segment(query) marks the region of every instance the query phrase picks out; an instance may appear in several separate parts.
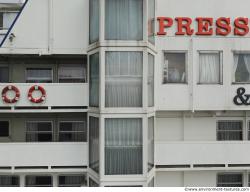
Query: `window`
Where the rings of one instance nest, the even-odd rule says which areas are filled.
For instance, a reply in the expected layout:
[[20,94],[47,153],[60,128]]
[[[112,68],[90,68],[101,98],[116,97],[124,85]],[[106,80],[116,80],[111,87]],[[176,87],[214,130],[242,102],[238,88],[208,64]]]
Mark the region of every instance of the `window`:
[[87,186],[87,180],[85,175],[62,175],[64,176],[59,176],[58,180],[59,186],[60,187],[78,187]]
[[148,0],[148,39],[150,43],[155,44],[155,38],[154,36],[155,32],[155,25],[154,27],[155,23],[155,0]]
[[106,52],[105,79],[105,107],[142,107],[142,87],[143,59],[142,52]]
[[229,140],[242,140],[243,138],[243,125],[242,121],[219,121],[217,124],[217,139],[218,141]]
[[52,123],[50,122],[26,122],[26,141],[29,142],[51,142],[53,139]]
[[154,166],[154,117],[150,117],[148,120],[148,173]]
[[106,119],[105,122],[105,175],[125,175],[138,174],[142,174],[142,119]]
[[154,56],[152,54],[148,54],[148,84],[147,82],[148,86],[148,106],[150,107],[154,106]]
[[20,185],[19,180],[19,176],[4,175],[0,175],[0,187],[19,187]]
[[89,27],[90,30],[89,37],[90,44],[98,41],[99,39],[99,11],[100,13],[99,6],[99,0],[93,0],[89,1],[89,16],[90,20]]
[[235,53],[234,56],[233,74],[233,82],[240,83],[250,83],[250,54],[241,54]]
[[84,68],[84,65],[75,65],[71,64],[73,65],[60,65],[58,71],[59,75],[58,73],[59,79],[59,83],[86,83],[87,81],[86,72],[86,68]]
[[221,173],[223,174],[218,174],[217,177],[217,187],[243,187],[243,175],[239,173]]
[[170,83],[186,83],[186,54],[184,53],[165,53],[164,55],[163,74],[163,84]]
[[52,83],[53,79],[52,81],[52,75],[53,77],[52,73],[53,73],[51,68],[27,68],[26,71],[26,83]]
[[98,183],[96,183],[93,179],[89,178],[89,187],[98,187],[99,186]]
[[52,185],[52,177],[50,176],[35,176],[31,175],[33,176],[26,176],[25,181],[25,186],[28,187],[52,187],[53,183]]
[[98,173],[99,173],[99,119],[95,117],[89,117],[89,167]]
[[70,142],[68,141],[75,142],[86,142],[87,139],[86,124],[85,122],[60,122],[59,125],[59,141],[62,142]]
[[219,74],[221,74],[221,66],[220,57],[220,53],[201,53],[203,52],[199,53],[199,83],[204,84],[220,84],[222,81],[221,76],[223,76]]
[[142,40],[143,38],[143,0],[106,0],[105,3],[105,36],[107,40]]
[[9,121],[0,121],[0,137],[8,137],[9,135]]
[[0,30],[4,29],[3,28],[3,12],[0,12]]
[[9,68],[6,66],[0,66],[0,83],[8,83],[9,81]]
[[89,58],[90,62],[89,67],[90,69],[89,73],[90,77],[89,88],[89,105],[92,107],[98,107],[99,105],[99,53],[97,53],[89,56],[91,57]]

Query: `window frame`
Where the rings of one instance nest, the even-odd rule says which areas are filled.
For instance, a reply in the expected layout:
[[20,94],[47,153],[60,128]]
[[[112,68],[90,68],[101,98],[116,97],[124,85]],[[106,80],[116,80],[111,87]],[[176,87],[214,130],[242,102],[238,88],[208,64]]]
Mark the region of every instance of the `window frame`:
[[28,72],[28,69],[36,70],[35,69],[39,70],[43,69],[41,70],[51,70],[51,82],[37,82],[41,84],[42,83],[46,84],[49,83],[54,83],[54,71],[53,67],[25,67],[25,83],[31,83],[35,84],[32,82],[28,82],[29,80],[27,79],[28,75],[27,70]]
[[[58,124],[58,134],[57,132],[58,136],[57,134],[58,139],[57,137],[58,142],[86,142],[84,143],[88,142],[88,134],[87,127],[87,123],[86,121],[76,120],[64,120],[60,121],[59,119]],[[83,132],[81,133],[86,133],[86,136],[84,138],[87,140],[85,141],[60,141],[60,124],[62,123],[83,123],[85,127],[85,131],[62,131],[65,133],[69,133],[71,132],[76,133]]]
[[11,124],[10,120],[0,119],[0,122],[8,122],[8,126],[9,124],[8,129],[8,136],[0,136],[0,138],[10,138],[11,136]]
[[[26,122],[25,120],[25,142],[28,143],[32,142],[39,143],[54,142],[55,142],[54,129],[54,121],[52,120],[47,120],[49,121],[43,120],[36,120],[38,121],[34,120],[30,121],[31,120],[27,120]],[[27,124],[29,123],[51,123],[51,131],[52,137],[51,141],[27,141],[27,132],[28,134],[27,128]],[[35,131],[29,131],[32,133],[38,133]],[[45,130],[44,133],[46,132]],[[49,133],[48,131],[47,133]]]
[[[236,120],[222,119],[221,120],[217,120],[216,123],[216,141],[221,142],[225,142],[229,141],[227,142],[240,141],[244,141],[244,121],[240,119],[237,120],[236,118]],[[219,125],[220,122],[240,122],[242,127],[241,134],[242,139],[240,140],[219,140],[218,137],[219,129],[218,131]],[[238,131],[237,129],[236,131]],[[221,132],[223,132],[222,130]]]
[[[242,176],[242,181],[241,185],[243,185],[240,187],[244,187],[244,174],[241,172],[219,172],[218,174],[217,172],[216,179],[216,187],[221,187],[217,185],[219,185],[219,176],[222,175],[237,175],[237,174]],[[221,183],[224,184],[228,184],[226,183]],[[228,183],[231,184],[235,184],[233,183]]]
[[[164,85],[188,85],[189,81],[188,65],[189,57],[188,55],[189,51],[187,50],[164,50],[163,53],[163,61],[161,67],[161,71],[162,69],[161,74],[162,72],[161,79],[161,84]],[[181,83],[183,82],[168,82],[164,83],[164,72],[165,58],[165,54],[176,54],[174,53],[179,54],[184,54],[185,56],[185,82]]]
[[[198,63],[197,72],[197,85],[223,85],[223,51],[221,50],[199,50],[198,53],[198,61],[197,65]],[[201,83],[200,80],[200,54],[219,54],[219,82],[217,83]]]

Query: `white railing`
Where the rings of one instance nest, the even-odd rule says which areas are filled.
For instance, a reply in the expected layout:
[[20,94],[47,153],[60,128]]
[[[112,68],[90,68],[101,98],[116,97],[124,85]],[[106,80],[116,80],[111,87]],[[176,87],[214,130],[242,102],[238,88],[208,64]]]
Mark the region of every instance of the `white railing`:
[[87,143],[4,143],[0,145],[0,152],[1,156],[0,161],[0,166],[11,166],[9,167],[16,166],[87,166],[88,160],[88,154]]
[[223,164],[227,165],[232,164],[250,164],[250,156],[249,152],[250,146],[250,141],[230,141],[198,142],[188,142],[181,141],[177,142],[156,142],[155,147],[156,161],[156,165],[184,165],[207,164]]
[[[65,107],[84,106],[88,106],[88,84],[86,83],[52,83],[42,84],[22,83],[9,83],[5,84],[0,84],[0,93],[2,92],[3,88],[9,85],[13,85],[17,87],[19,90],[21,95],[19,101],[13,104],[9,104],[5,103],[1,98],[0,100],[0,107],[14,107],[12,106],[19,107],[47,106],[50,107]],[[46,100],[43,102],[39,104],[35,104],[30,102],[27,95],[30,88],[30,87],[34,85],[41,85],[46,91]],[[8,97],[13,98],[14,93],[11,93],[11,91],[9,91],[10,96]]]

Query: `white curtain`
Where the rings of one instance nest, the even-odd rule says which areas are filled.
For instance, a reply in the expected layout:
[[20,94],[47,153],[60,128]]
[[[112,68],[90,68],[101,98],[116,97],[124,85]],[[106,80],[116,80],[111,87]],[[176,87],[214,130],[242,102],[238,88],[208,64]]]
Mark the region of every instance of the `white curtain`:
[[142,40],[143,34],[143,0],[106,0],[105,3],[105,35],[107,40]]
[[246,54],[244,56],[244,60],[246,68],[248,72],[249,76],[248,79],[249,77],[248,81],[250,81],[250,55]]
[[200,73],[200,83],[210,83],[214,84],[216,83],[220,83],[220,57],[219,53],[200,53]]
[[148,54],[148,106],[151,107],[154,105],[154,56],[152,54]]
[[89,12],[90,24],[90,34],[89,32],[90,39],[90,43],[93,43],[99,40],[99,0],[90,0],[89,3],[90,3],[89,8],[89,10],[90,14]]
[[110,175],[115,175],[136,174],[142,174],[142,119],[106,119],[105,124],[105,174]]
[[105,107],[141,107],[142,105],[142,52],[106,52],[106,57],[105,73],[106,73],[105,80],[106,78],[105,87]]
[[232,122],[234,121],[230,121],[228,122],[220,122],[218,123],[217,136],[217,140],[221,141],[224,140],[240,140],[244,139],[242,137],[243,132],[242,127],[242,122],[236,122],[238,121]]
[[95,117],[89,117],[89,167],[98,173],[99,173],[99,119]]
[[236,82],[236,72],[238,65],[239,58],[239,54],[234,54],[234,61],[233,65],[232,78],[233,76],[232,82]]
[[98,107],[99,105],[99,53],[97,53],[90,56],[90,66],[89,64],[90,70],[89,68],[90,72],[89,72],[90,74],[89,91],[89,105],[92,107]]

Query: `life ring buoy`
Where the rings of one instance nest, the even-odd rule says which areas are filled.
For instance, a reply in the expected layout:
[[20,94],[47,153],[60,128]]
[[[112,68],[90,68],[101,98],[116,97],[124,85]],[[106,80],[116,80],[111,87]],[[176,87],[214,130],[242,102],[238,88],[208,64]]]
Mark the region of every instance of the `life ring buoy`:
[[[28,92],[28,100],[29,98],[30,102],[35,103],[43,103],[41,102],[45,101],[46,97],[46,92],[44,88],[40,86],[36,85],[35,85],[31,87]],[[34,98],[33,95],[32,95],[35,90],[37,90],[41,92],[41,97],[37,98]]]
[[[12,104],[17,102],[20,98],[20,92],[18,88],[12,85],[9,85],[5,87],[2,91],[2,100],[6,103]],[[7,93],[9,91],[14,91],[15,93],[15,97],[12,99],[8,98]]]

